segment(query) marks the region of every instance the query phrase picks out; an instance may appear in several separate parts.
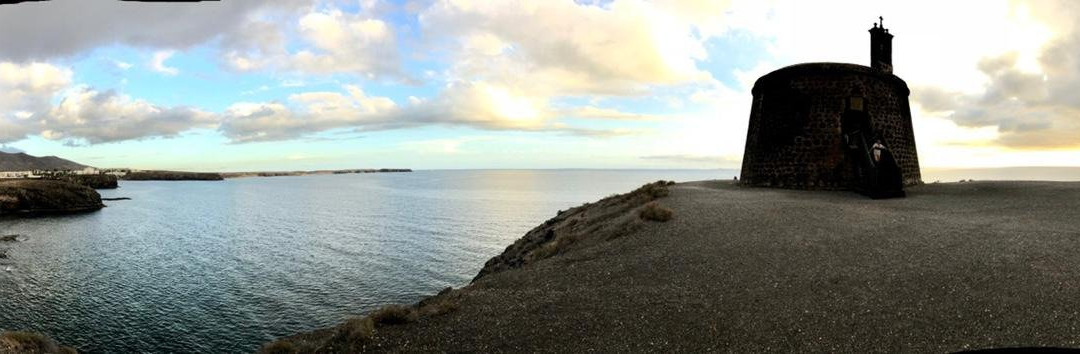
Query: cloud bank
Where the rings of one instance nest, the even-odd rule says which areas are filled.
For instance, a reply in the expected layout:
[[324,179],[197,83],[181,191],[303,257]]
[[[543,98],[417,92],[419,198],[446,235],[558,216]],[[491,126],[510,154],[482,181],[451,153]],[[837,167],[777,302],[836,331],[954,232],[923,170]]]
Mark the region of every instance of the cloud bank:
[[1061,34],[1038,51],[1036,68],[1027,68],[1022,65],[1019,52],[1011,52],[985,58],[976,65],[987,80],[981,92],[973,93],[954,92],[933,87],[921,87],[913,90],[913,100],[929,112],[941,113],[963,127],[995,127],[999,134],[996,143],[1013,148],[1080,148],[1080,93],[1080,42],[1080,30],[1067,20],[1080,17],[1080,2],[1041,2],[1038,10],[1046,23],[1058,24]]

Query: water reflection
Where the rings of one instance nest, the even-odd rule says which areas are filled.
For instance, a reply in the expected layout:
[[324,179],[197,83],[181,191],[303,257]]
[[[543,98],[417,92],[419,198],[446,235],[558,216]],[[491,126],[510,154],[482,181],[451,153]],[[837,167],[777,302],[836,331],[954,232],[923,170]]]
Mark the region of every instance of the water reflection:
[[422,171],[406,174],[370,174],[236,179],[222,182],[123,182],[120,190],[102,191],[104,197],[132,197],[130,201],[108,202],[109,207],[97,213],[54,218],[0,220],[0,234],[23,233],[29,239],[10,247],[13,272],[0,274],[0,329],[24,329],[44,332],[85,352],[246,352],[275,337],[333,324],[387,302],[413,302],[444,287],[465,285],[486,261],[528,230],[562,210],[659,179],[698,180],[731,176],[733,171],[492,171]]

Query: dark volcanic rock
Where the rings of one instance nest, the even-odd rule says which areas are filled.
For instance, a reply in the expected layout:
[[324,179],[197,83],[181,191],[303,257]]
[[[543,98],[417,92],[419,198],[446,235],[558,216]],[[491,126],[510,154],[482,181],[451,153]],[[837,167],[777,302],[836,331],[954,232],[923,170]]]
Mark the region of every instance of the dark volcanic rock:
[[122,179],[129,180],[167,180],[171,181],[180,180],[223,180],[223,176],[219,173],[190,172],[176,171],[140,171],[138,172],[131,172],[125,175]]
[[101,174],[94,175],[72,175],[58,176],[53,179],[74,183],[97,189],[113,189],[118,188],[118,179],[115,175]]
[[21,214],[42,214],[96,211],[104,207],[99,194],[94,190],[88,187],[72,183],[54,180],[14,180],[0,181],[0,215]]

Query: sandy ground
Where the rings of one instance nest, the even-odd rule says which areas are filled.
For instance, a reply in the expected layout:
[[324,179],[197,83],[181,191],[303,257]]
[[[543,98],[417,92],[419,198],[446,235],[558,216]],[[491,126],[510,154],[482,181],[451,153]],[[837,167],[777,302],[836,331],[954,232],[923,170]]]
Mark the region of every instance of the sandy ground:
[[873,200],[851,193],[742,188],[725,181],[681,183],[659,202],[675,211],[674,219],[665,223],[647,222],[629,235],[571,250],[520,268],[491,274],[457,293],[458,311],[409,324],[380,327],[368,349],[399,351],[571,352],[592,351],[854,352],[941,351],[1020,346],[1080,347],[1080,183],[1028,182],[982,182],[931,184],[909,188],[907,199]]

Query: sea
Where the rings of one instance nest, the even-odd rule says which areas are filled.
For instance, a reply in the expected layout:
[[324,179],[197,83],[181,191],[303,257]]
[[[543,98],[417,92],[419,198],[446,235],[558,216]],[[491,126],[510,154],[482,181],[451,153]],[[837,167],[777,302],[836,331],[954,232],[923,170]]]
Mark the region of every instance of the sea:
[[0,235],[20,234],[19,242],[0,242],[9,257],[0,261],[0,330],[28,330],[46,334],[62,343],[88,353],[228,353],[251,352],[275,338],[326,327],[387,304],[415,302],[442,289],[467,285],[486,261],[531,229],[563,210],[662,179],[680,181],[734,178],[738,170],[440,170],[412,172],[239,178],[222,181],[121,181],[119,189],[98,191],[106,198],[127,197],[131,200],[107,201],[107,208],[93,213],[20,219],[0,219]]

